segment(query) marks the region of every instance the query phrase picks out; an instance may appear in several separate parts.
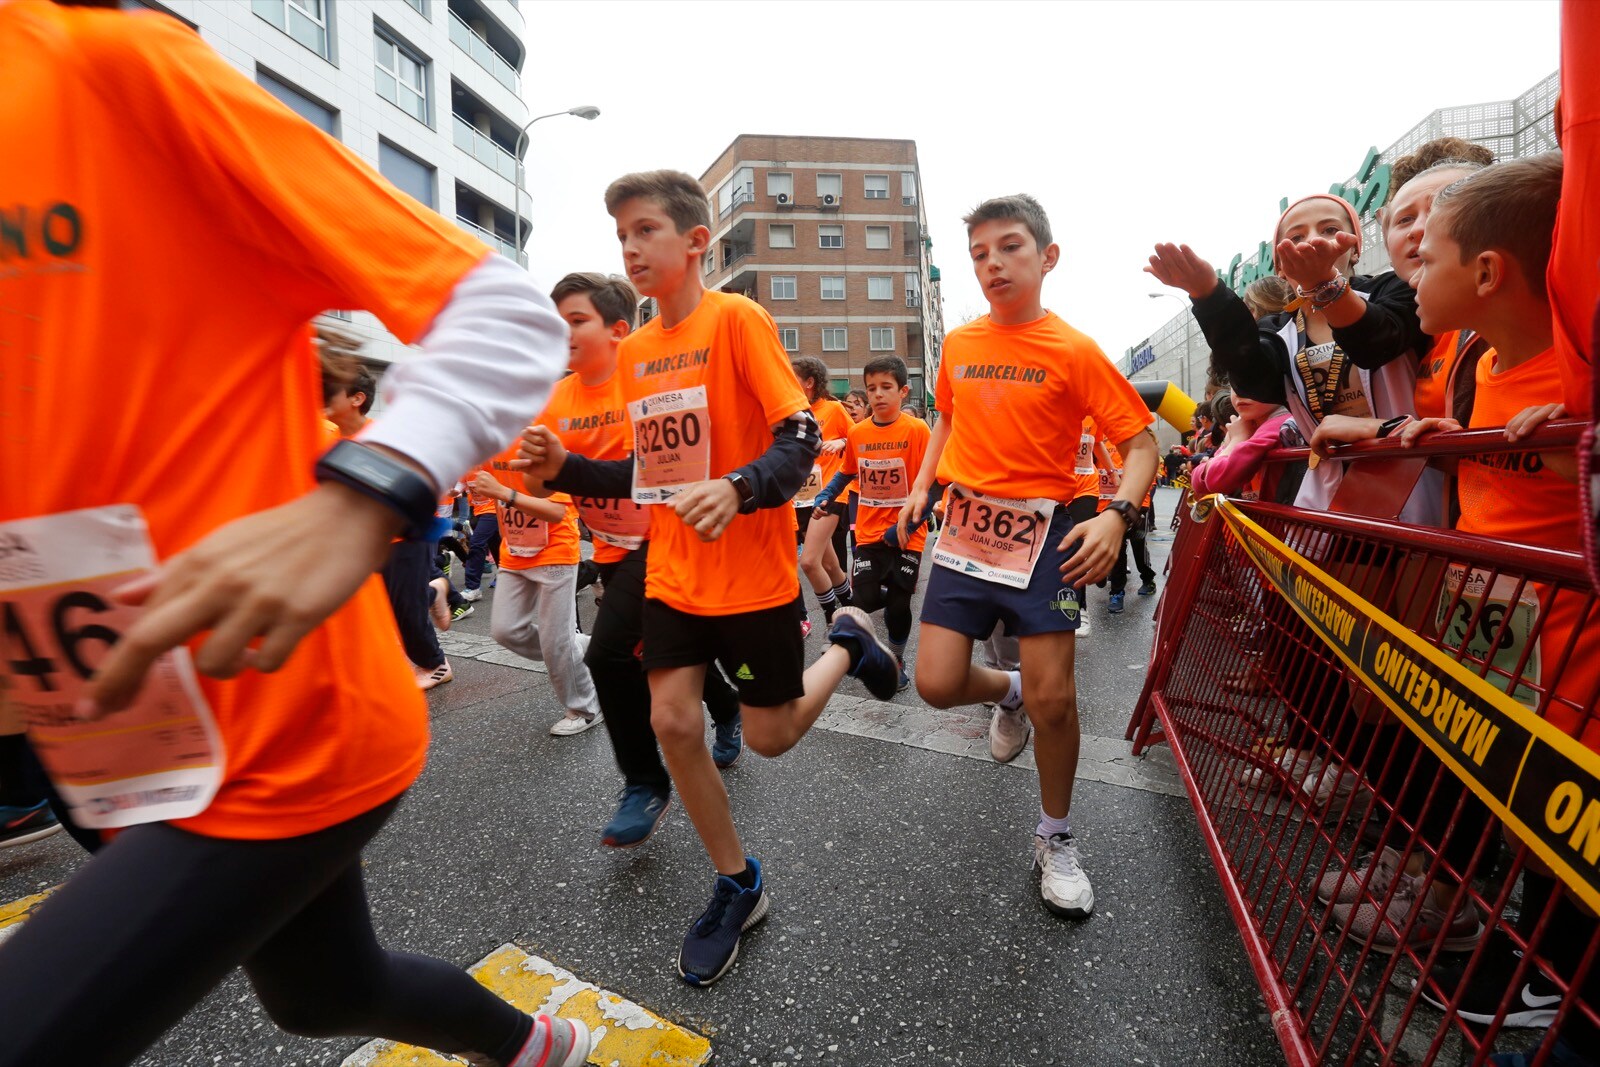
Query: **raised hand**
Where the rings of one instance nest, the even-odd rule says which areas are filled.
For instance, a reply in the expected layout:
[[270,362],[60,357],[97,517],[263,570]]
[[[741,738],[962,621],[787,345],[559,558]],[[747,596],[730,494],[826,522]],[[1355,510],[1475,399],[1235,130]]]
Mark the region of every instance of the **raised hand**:
[[1154,254],[1149,257],[1149,265],[1144,269],[1164,285],[1184,290],[1192,299],[1202,299],[1212,293],[1219,283],[1215,269],[1186,245],[1164,243],[1155,245]]

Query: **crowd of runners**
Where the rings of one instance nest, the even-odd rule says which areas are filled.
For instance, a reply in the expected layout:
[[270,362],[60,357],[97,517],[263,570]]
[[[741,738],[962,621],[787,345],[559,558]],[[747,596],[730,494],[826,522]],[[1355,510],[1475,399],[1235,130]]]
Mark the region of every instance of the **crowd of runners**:
[[[13,255],[0,263],[5,498],[0,533],[9,668],[0,731],[0,844],[22,845],[65,827],[94,857],[0,948],[0,1065],[126,1063],[238,966],[281,1027],[307,1035],[380,1035],[508,1067],[573,1067],[591,1050],[580,1023],[519,1012],[449,964],[380,947],[367,909],[359,857],[423,766],[427,692],[454,677],[436,634],[489,598],[494,640],[549,667],[559,737],[605,726],[622,782],[603,845],[634,848],[652,837],[676,796],[705,847],[711,896],[664,955],[691,986],[723,979],[770,903],[760,844],[742,837],[720,775],[748,747],[773,758],[800,742],[847,678],[883,701],[912,686],[934,708],[988,704],[993,757],[1013,760],[1032,737],[1040,791],[1032,867],[1042,905],[1068,921],[1089,919],[1096,902],[1070,817],[1079,738],[1073,655],[1090,585],[1110,581],[1108,610],[1122,611],[1131,548],[1145,597],[1157,591],[1145,544],[1158,456],[1150,409],[1092,340],[1046,309],[1042,288],[1061,255],[1044,208],[1029,195],[996,196],[965,215],[971,265],[990,310],[945,338],[931,424],[909,409],[908,367],[896,356],[872,359],[841,403],[820,359],[791,359],[760,305],[701,285],[712,220],[702,186],[672,169],[619,176],[594,201],[615,220],[622,274],[574,270],[545,295],[517,268],[391,187],[341,146],[283,108],[175,22],[86,5],[14,0],[0,8],[0,138],[28,163],[0,171]],[[1545,271],[1594,272],[1550,249],[1564,174],[1559,154],[1498,163],[1455,141],[1426,146],[1398,168],[1383,227],[1394,271],[1357,277],[1361,227],[1351,204],[1319,193],[1290,205],[1273,236],[1280,281],[1239,297],[1186,245],[1158,245],[1149,271],[1189,294],[1227,395],[1210,398],[1193,488],[1326,507],[1343,467],[1327,461],[1288,481],[1265,476],[1264,454],[1297,432],[1323,453],[1336,442],[1496,425],[1513,437],[1564,411],[1580,411],[1586,317],[1552,320]],[[1457,528],[1554,548],[1577,543],[1571,457],[1547,454],[1539,471],[1461,462]],[[328,307],[367,308],[420,352],[375,381],[348,339],[309,324]],[[1443,474],[1419,482],[1407,519],[1443,523]],[[1327,891],[1351,922],[1371,922],[1345,880]],[[827,647],[807,665],[807,586]],[[590,632],[577,627],[577,589],[600,591]],[[1594,1036],[1578,1028],[1565,1038],[1592,1064]],[[1575,909],[1565,919],[1581,942],[1594,921]]]

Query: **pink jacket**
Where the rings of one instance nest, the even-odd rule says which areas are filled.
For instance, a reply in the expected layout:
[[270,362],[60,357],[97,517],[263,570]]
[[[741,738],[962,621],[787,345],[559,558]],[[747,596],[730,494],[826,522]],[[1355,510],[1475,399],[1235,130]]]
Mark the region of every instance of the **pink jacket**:
[[1192,478],[1192,493],[1195,498],[1217,493],[1236,497],[1263,467],[1267,453],[1279,447],[1281,429],[1291,416],[1287,409],[1280,409],[1277,413],[1264,421],[1250,438],[1237,444],[1222,455],[1206,461],[1194,470]]

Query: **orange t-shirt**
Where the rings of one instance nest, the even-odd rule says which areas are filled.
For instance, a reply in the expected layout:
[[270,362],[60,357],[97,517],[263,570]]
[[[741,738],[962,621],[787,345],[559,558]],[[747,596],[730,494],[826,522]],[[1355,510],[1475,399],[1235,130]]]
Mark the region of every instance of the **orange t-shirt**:
[[[854,425],[842,403],[828,396],[824,395],[811,405],[811,410],[821,430],[821,436],[824,443],[847,440]],[[843,466],[843,451],[831,454],[825,451],[818,456],[817,463],[820,467],[819,486],[826,486]]]
[[1109,462],[1110,466],[1097,466],[1095,483],[1097,500],[1097,513],[1104,511],[1115,498],[1122,481],[1123,460],[1119,451],[1108,438],[1100,438],[1100,450],[1097,454],[1097,463]]
[[1600,195],[1600,69],[1594,64],[1591,50],[1600,36],[1600,7],[1583,0],[1563,0],[1561,15],[1560,109],[1562,128],[1559,139],[1563,150],[1562,190],[1546,278],[1563,387],[1560,395],[1571,417],[1592,417],[1592,341],[1600,292],[1600,215],[1593,207]]
[[1018,326],[996,325],[986,315],[954,330],[946,338],[936,384],[936,409],[955,420],[936,473],[941,482],[956,482],[983,493],[1012,498],[1044,498],[1066,502],[1078,495],[1081,482],[1074,469],[1083,418],[1091,415],[1107,437],[1121,442],[1141,432],[1154,420],[1146,405],[1093,341],[1048,311],[1042,319]]
[[[1457,471],[1461,514],[1457,527],[1461,532],[1515,543],[1580,552],[1578,487],[1545,466],[1538,453],[1496,453],[1461,458]],[[1492,350],[1479,360],[1471,428],[1500,427],[1529,406],[1550,403],[1562,393],[1562,368],[1554,348],[1508,370],[1495,374],[1498,358]],[[1545,618],[1540,637],[1541,670],[1553,668],[1582,622],[1583,597],[1567,591],[1553,597],[1550,585],[1535,586]],[[1591,708],[1600,692],[1600,629],[1592,626],[1577,636],[1578,644],[1557,684],[1557,695],[1579,708]],[[1590,747],[1600,751],[1600,725],[1564,703],[1551,705],[1549,720]],[[1502,592],[1509,598],[1514,589]]]
[[[931,431],[925,422],[902,411],[892,423],[880,426],[871,416],[851,428],[841,467],[846,474],[860,476],[864,467],[870,468],[868,492],[859,496],[855,530],[857,543],[863,545],[881,542],[886,531],[897,522],[901,504],[875,505],[874,500],[904,500],[923,463]],[[910,539],[904,547],[909,551],[922,552],[926,541],[925,524]]]
[[[558,382],[544,411],[536,421],[554,431],[568,451],[595,460],[621,460],[631,456],[633,440],[622,390],[622,375],[615,372],[597,386],[586,386],[575,372]],[[615,562],[627,555],[629,550],[596,537],[593,543],[593,560],[600,564]],[[579,498],[575,501],[581,515],[586,508],[637,509],[631,500],[608,501]]]
[[[498,500],[490,500],[500,528],[501,542],[498,558],[499,567],[508,570],[524,570],[542,566],[576,565],[580,558],[577,512],[571,496],[555,493],[547,500],[567,506],[563,518],[556,522],[546,522]],[[520,442],[516,442],[482,467],[503,485],[525,495],[526,485],[522,472],[508,467],[520,452]],[[513,534],[509,527],[515,524],[520,535],[544,540],[545,546],[532,556],[516,554]]]
[[[318,360],[305,340],[308,321],[325,308],[370,308],[404,343],[416,340],[488,249],[398,191],[358,158],[253,84],[185,27],[169,17],[23,1],[0,6],[0,140],[16,165],[0,166],[0,204],[21,229],[20,239],[1,241],[0,368],[6,399],[0,410],[0,522],[126,502],[143,510],[157,559],[168,559],[232,520],[289,502],[314,489],[313,465],[325,445]],[[306,636],[280,672],[199,681],[225,744],[223,781],[208,810],[176,824],[207,837],[270,839],[310,833],[361,814],[403,792],[422,768],[427,742],[426,706],[404,657],[381,580],[375,574],[330,618]]]
[[1449,331],[1435,338],[1432,348],[1420,358],[1414,394],[1414,407],[1417,418],[1444,417],[1451,415],[1448,391],[1451,372],[1460,353],[1461,331]]
[[[809,408],[769,314],[744,296],[710,291],[687,318],[669,330],[656,318],[622,341],[620,362],[625,400],[649,406],[657,395],[705,390],[704,432],[709,436],[708,478],[718,478],[762,456],[773,443],[771,427]],[[721,616],[754,611],[790,603],[799,595],[798,567],[794,545],[795,516],[792,508],[763,508],[750,515],[737,515],[718,540],[705,544],[668,506],[651,505],[650,550],[645,595],[680,611],[701,616]],[[636,437],[636,481],[640,462]]]
[[1082,421],[1082,430],[1075,455],[1074,471],[1079,479],[1073,499],[1098,496],[1100,482],[1097,464],[1097,453],[1095,447],[1101,436],[1093,418],[1086,415]]

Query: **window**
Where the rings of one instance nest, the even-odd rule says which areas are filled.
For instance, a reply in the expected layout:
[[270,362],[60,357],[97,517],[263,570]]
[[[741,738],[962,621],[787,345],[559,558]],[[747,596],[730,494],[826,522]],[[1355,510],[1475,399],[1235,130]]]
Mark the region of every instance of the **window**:
[[793,173],[768,172],[766,179],[767,194],[773,198],[781,194],[788,196],[791,203],[793,202],[794,190]]
[[847,329],[837,327],[824,327],[822,331],[822,350],[829,352],[841,352],[847,350]]
[[919,274],[908,271],[904,276],[906,303],[907,307],[920,307],[920,289]]
[[429,18],[428,4],[428,0],[404,0],[406,2],[425,18]]
[[915,172],[901,172],[902,206],[914,206],[917,202],[917,185]]
[[795,228],[793,224],[768,224],[768,248],[795,248]]
[[816,179],[817,183],[817,192],[819,201],[830,195],[834,197],[834,203],[838,202],[842,195],[842,176],[838,174],[818,174]]
[[884,328],[874,327],[869,330],[869,348],[873,351],[893,351],[895,346],[893,328]]
[[845,278],[841,276],[822,276],[820,280],[821,284],[821,300],[845,300]]
[[819,248],[843,248],[843,225],[820,225],[819,230]]
[[257,83],[296,113],[331,136],[337,137],[337,111],[313,99],[294,87],[263,70],[257,69]]
[[789,352],[799,352],[799,327],[786,327],[779,330],[780,339],[784,349]]
[[379,141],[379,171],[398,188],[432,209],[437,210],[435,168],[419,160],[384,140]]
[[327,14],[327,0],[252,0],[252,12],[324,59],[331,59]]
[[715,256],[714,252],[708,251],[703,258],[703,274],[708,275],[712,274],[715,268]]
[[718,191],[718,205],[719,215],[725,215],[733,209],[754,199],[754,170],[746,167],[736,170],[730,180],[722,185]]
[[864,195],[866,199],[888,199],[889,179],[887,175],[869,175],[865,175]]
[[795,300],[797,296],[797,276],[771,276],[771,300]]
[[868,225],[866,229],[866,249],[882,249],[886,250],[890,248],[890,226],[874,226]]
[[374,35],[374,49],[377,93],[426,125],[429,121],[428,98],[428,61],[376,29]]
[[892,277],[885,276],[881,277],[875,276],[868,276],[868,300],[892,300]]

